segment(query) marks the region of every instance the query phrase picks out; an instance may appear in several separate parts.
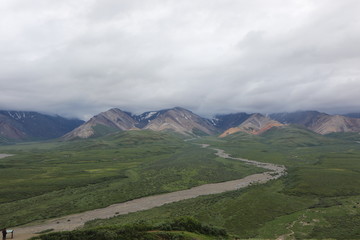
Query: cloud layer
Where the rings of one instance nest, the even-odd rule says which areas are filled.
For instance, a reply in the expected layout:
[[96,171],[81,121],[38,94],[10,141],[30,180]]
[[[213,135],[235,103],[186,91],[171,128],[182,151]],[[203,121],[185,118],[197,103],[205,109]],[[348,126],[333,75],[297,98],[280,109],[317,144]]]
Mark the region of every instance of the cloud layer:
[[304,0],[285,1],[281,0],[198,0],[194,1],[158,0],[83,0],[73,1],[35,0],[30,2],[26,0],[3,0],[0,4],[0,109],[32,110],[86,118],[112,107],[117,107],[136,113],[176,106],[182,106],[202,115],[243,111],[252,112],[274,112],[313,109],[332,113],[360,111],[360,16],[360,2],[356,0],[320,0],[316,1]]

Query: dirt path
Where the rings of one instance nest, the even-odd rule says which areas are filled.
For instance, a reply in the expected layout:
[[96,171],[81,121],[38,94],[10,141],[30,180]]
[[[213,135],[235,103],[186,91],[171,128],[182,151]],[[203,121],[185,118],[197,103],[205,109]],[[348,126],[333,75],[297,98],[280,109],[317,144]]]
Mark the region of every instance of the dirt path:
[[[241,179],[218,183],[201,185],[190,189],[169,193],[146,197],[141,198],[118,204],[114,204],[104,208],[89,211],[77,214],[70,215],[42,222],[34,223],[30,225],[14,228],[15,239],[20,240],[24,240],[36,235],[39,232],[50,229],[54,229],[54,231],[58,231],[73,230],[84,225],[85,222],[96,219],[103,219],[138,211],[145,210],[164,205],[165,204],[197,197],[203,195],[215,194],[244,188],[255,183],[264,183],[270,180],[278,178],[286,174],[286,169],[284,166],[267,163],[263,163],[251,160],[231,157],[221,149],[213,149],[217,151],[215,154],[220,157],[242,161],[248,164],[267,169],[271,171],[258,174],[254,174]],[[202,147],[208,147],[205,143]]]
[[10,154],[0,154],[0,159],[3,158],[8,157],[13,155]]

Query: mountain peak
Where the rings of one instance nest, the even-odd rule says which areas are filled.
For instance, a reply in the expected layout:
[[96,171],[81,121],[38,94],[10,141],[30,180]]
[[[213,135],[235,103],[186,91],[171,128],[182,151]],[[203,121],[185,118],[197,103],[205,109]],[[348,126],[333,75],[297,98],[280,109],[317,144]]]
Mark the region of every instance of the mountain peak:
[[112,108],[93,117],[88,121],[82,125],[70,132],[63,136],[63,139],[68,140],[79,138],[88,138],[97,135],[101,135],[115,131],[120,130],[128,130],[136,128],[137,121],[132,117],[131,113],[123,111],[117,108]]
[[175,107],[168,110],[173,110],[184,111],[191,112],[191,111],[182,107],[176,106],[178,107]]
[[136,129],[149,129],[155,131],[171,131],[186,135],[213,134],[217,132],[217,129],[212,125],[210,121],[199,116],[186,109],[179,107],[157,111],[150,111],[136,116],[116,108],[113,108],[105,112],[103,112],[93,117],[86,123],[64,136],[63,139],[68,140],[76,138],[87,138],[95,136],[102,135],[116,131]]
[[218,128],[223,131],[227,130],[227,129],[236,127],[238,126],[251,116],[252,115],[244,112],[239,112],[241,113],[235,113],[219,115],[215,115],[215,117],[216,118],[212,119],[212,123]]
[[282,113],[270,114],[271,118],[276,120],[282,123],[288,123],[301,125],[317,133],[322,134],[326,134],[334,132],[360,132],[360,119],[356,119],[340,115],[331,115],[323,113],[316,111],[298,111],[300,112],[288,113]]
[[31,111],[24,111],[0,110],[0,137],[3,137],[7,139],[19,140],[32,139],[47,139],[56,138],[61,136],[79,126],[83,121],[75,119],[68,119],[61,117],[57,115],[53,116]]
[[[210,120],[203,118],[184,108],[180,107],[166,109],[157,111],[151,111],[138,115],[134,115],[129,112],[116,108],[112,108],[93,117],[85,123],[80,125],[84,121],[73,119],[66,119],[57,115],[52,116],[31,111],[22,111],[0,110],[0,137],[7,141],[11,139],[19,140],[32,139],[45,139],[56,138],[63,135],[63,139],[68,140],[76,138],[85,138],[103,135],[117,131],[125,131],[135,129],[150,129],[156,131],[171,131],[190,136],[209,135],[218,133],[219,131],[223,132],[222,137],[240,131],[252,134],[260,134],[275,126],[282,126],[282,124],[295,124],[303,126],[310,130],[320,134],[326,134],[334,132],[360,132],[360,119],[342,115],[331,115],[315,111],[299,111],[291,113],[277,113],[264,116],[260,113],[248,114],[243,112],[220,115],[216,115],[214,119]],[[359,117],[360,114],[349,114],[350,116]]]
[[231,134],[238,132],[244,132],[255,135],[258,135],[272,128],[273,127],[277,127],[282,126],[284,125],[279,122],[271,119],[270,118],[258,113],[254,113],[256,114],[253,114],[246,120],[237,127],[231,128],[227,130],[220,135],[220,137],[224,137]]
[[210,121],[199,116],[186,109],[179,107],[159,111],[155,118],[152,119],[143,129],[150,129],[155,131],[159,131],[168,130],[187,135],[212,134],[216,133],[216,128],[212,125]]

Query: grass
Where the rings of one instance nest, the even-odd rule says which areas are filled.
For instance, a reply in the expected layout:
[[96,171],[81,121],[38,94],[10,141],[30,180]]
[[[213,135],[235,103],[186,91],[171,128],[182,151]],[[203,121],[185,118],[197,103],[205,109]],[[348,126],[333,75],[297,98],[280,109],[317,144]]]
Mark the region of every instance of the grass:
[[220,229],[212,226],[205,225],[194,219],[186,217],[188,218],[179,218],[172,221],[156,225],[152,225],[142,222],[120,226],[116,225],[104,227],[99,227],[91,229],[71,231],[71,232],[52,233],[32,238],[34,240],[61,240],[65,239],[80,240],[90,239],[107,240],[117,239],[128,240],[138,239],[151,240],[173,240],[177,239],[184,240],[191,240],[195,239],[202,240],[214,240],[229,239],[228,235],[224,229]]
[[94,126],[93,125],[94,135],[92,137],[94,138],[99,137],[112,133],[118,132],[119,130],[117,128],[113,127],[106,126],[104,125],[98,124]]
[[[289,174],[279,179],[262,185],[255,185],[246,189],[181,201],[152,209],[120,216],[105,220],[97,220],[87,223],[84,230],[118,228],[128,224],[137,224],[143,222],[152,226],[158,226],[169,220],[181,217],[189,216],[207,225],[218,226],[243,239],[249,238],[274,239],[282,235],[291,236],[297,239],[359,239],[360,209],[360,155],[359,134],[331,134],[322,136],[296,126],[274,128],[260,136],[238,133],[222,138],[206,136],[187,142],[173,134],[147,131],[133,131],[114,134],[101,138],[86,141],[34,143],[12,145],[0,147],[0,152],[16,154],[14,156],[0,160],[0,222],[7,221],[8,226],[95,208],[143,196],[178,190],[205,183],[224,181],[241,177],[261,171],[238,162],[215,157],[214,150],[201,148],[191,143],[206,143],[225,150],[233,156],[286,165]],[[167,231],[163,232],[158,229],[156,239],[211,239],[198,233],[187,232]],[[34,180],[34,184],[29,184],[29,179]]]
[[106,225],[133,223],[143,220],[153,223],[161,222],[176,217],[191,216],[202,222],[213,225],[222,227],[231,233],[244,238],[252,237],[256,237],[257,233],[257,229],[267,222],[272,220],[280,216],[289,214],[307,208],[316,203],[316,200],[306,197],[288,196],[282,193],[283,185],[280,180],[274,183],[250,187],[248,190],[241,190],[220,194],[200,197],[166,205],[149,210],[116,217],[108,220],[96,220],[88,223],[87,227]]
[[273,238],[280,235],[289,234],[293,232],[296,239],[303,239],[307,238],[312,239],[359,239],[360,237],[358,229],[359,224],[358,217],[360,212],[358,208],[359,196],[354,197],[322,198],[319,203],[307,209],[299,211],[293,214],[283,216],[267,223],[259,230],[259,235],[265,238]]
[[223,227],[231,234],[235,234],[242,238],[274,239],[282,235],[293,235],[298,239],[311,238],[320,239],[327,238],[344,239],[359,239],[358,226],[358,217],[360,213],[360,154],[359,145],[347,136],[343,138],[330,136],[321,136],[300,128],[291,126],[287,128],[281,128],[275,129],[261,136],[253,136],[242,133],[234,134],[222,139],[210,137],[194,140],[224,149],[235,157],[243,157],[260,161],[278,163],[286,165],[288,169],[288,175],[278,180],[270,182],[264,185],[254,186],[243,190],[208,196],[204,196],[167,205],[149,210],[116,217],[108,220],[97,220],[88,223],[87,227],[102,226],[109,224],[124,224],[144,220],[154,223],[181,216],[191,216],[205,223]]
[[180,190],[203,184],[237,179],[264,170],[245,165],[240,162],[216,157],[213,150],[201,148],[172,134],[149,131],[131,131],[114,134],[103,138],[84,141],[62,142],[32,143],[1,147],[0,151],[14,154],[14,156],[6,158],[0,160],[0,222],[6,222],[7,226],[15,226],[33,221],[107,206],[111,204],[151,195]]

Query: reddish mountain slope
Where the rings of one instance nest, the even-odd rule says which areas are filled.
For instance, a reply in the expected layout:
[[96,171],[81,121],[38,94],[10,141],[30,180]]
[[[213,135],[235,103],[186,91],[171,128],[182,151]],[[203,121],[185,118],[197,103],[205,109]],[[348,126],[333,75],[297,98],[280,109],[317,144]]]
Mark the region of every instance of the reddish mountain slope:
[[227,130],[218,137],[224,137],[231,134],[238,132],[245,132],[251,134],[258,135],[272,128],[273,127],[281,126],[285,125],[281,123],[264,116],[260,114],[253,114],[245,121],[237,127],[233,128],[231,128]]

